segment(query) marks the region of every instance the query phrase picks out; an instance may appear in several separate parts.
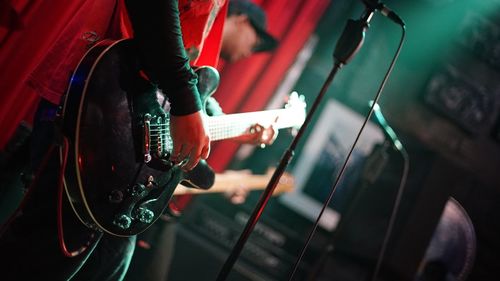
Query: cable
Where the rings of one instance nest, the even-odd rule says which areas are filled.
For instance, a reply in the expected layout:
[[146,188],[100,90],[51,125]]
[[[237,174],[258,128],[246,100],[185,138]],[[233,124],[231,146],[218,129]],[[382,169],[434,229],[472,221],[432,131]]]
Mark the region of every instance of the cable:
[[54,149],[56,145],[51,145],[43,157],[41,162],[37,170],[35,175],[31,181],[23,198],[21,202],[13,213],[9,217],[7,221],[0,227],[0,237],[6,231],[9,225],[13,222],[16,217],[20,216],[28,199],[32,194],[34,189],[38,182],[39,177],[40,177],[42,172],[47,165]]
[[388,242],[392,234],[392,232],[399,208],[402,196],[404,192],[409,170],[409,157],[407,152],[403,147],[397,151],[400,151],[403,159],[403,171],[396,197],[392,211],[383,241],[381,247],[375,268],[371,281],[375,281],[378,276],[382,262],[384,258],[386,249],[387,249]]
[[[400,203],[402,195],[403,194],[407,179],[409,170],[409,157],[407,152],[403,146],[399,142],[394,144],[394,148],[401,153],[403,160],[403,172],[398,189],[396,197],[392,211],[383,241],[381,247],[375,268],[372,278],[372,281],[375,281],[378,276],[385,254],[390,237],[392,234],[392,232],[399,208]],[[402,34],[399,46],[396,55],[391,63],[390,71],[392,71],[394,64],[396,58],[398,57],[403,44],[404,39],[406,35],[406,29],[404,24],[400,26],[402,30]],[[375,107],[378,106],[378,102],[379,94],[383,87],[382,85],[370,109],[370,116]],[[384,83],[387,81],[386,76],[384,79]]]
[[[307,248],[311,241],[313,236],[314,235],[319,224],[319,220],[320,220],[324,212],[332,199],[339,182],[347,166],[347,164],[355,148],[366,125],[370,119],[375,107],[377,104],[383,90],[394,67],[396,61],[401,51],[406,34],[406,30],[404,25],[400,25],[402,29],[402,35],[397,49],[388,69],[380,86],[375,96],[374,101],[371,105],[368,113],[365,118],[361,127],[357,135],[355,140],[352,145],[337,177],[330,191],[327,199],[324,203],[322,208],[314,224],[312,229],[309,234],[299,256],[294,265],[294,267],[289,279],[291,280],[297,269],[299,264],[303,257]],[[390,220],[394,220],[395,214],[392,215]],[[389,230],[386,234],[387,238],[390,234]],[[383,257],[383,253],[382,251],[380,257]],[[380,259],[377,264],[381,263]],[[397,203],[399,207],[399,199]],[[406,182],[406,175],[404,178]],[[392,227],[390,224],[391,229],[392,231]],[[395,207],[394,210],[397,211]],[[385,251],[385,246],[383,250]]]
[[62,156],[59,174],[58,181],[58,202],[57,221],[58,239],[60,248],[65,257],[75,257],[87,250],[90,243],[94,237],[94,233],[92,233],[88,243],[85,245],[74,251],[69,251],[66,246],[64,238],[64,234],[62,222],[63,221],[62,217],[63,211],[62,211],[64,188],[64,174],[66,166],[69,147],[69,142],[67,137],[63,136],[62,151]]
[[[63,137],[62,150],[62,156],[58,179],[58,193],[57,226],[59,246],[64,256],[69,257],[74,257],[82,253],[87,249],[91,242],[95,237],[94,233],[91,234],[89,242],[75,251],[69,251],[64,240],[64,235],[62,223],[62,207],[64,188],[64,174],[67,162],[67,158],[69,146],[69,142],[67,137]],[[39,179],[49,162],[58,144],[52,143],[44,155],[33,179],[30,183],[24,196],[23,199],[11,216],[7,220],[5,223],[0,226],[0,236],[2,236],[10,224],[14,221],[16,217],[20,216],[24,208],[27,201],[37,186]]]

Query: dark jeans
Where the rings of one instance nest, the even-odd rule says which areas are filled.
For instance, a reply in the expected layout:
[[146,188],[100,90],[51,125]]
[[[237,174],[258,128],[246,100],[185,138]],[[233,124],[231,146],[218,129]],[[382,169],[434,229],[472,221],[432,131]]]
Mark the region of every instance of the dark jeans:
[[170,268],[174,254],[174,248],[176,231],[178,222],[173,217],[165,221],[163,216],[144,232],[138,235],[138,244],[131,262],[130,267],[126,276],[125,281],[164,281],[168,279]]
[[2,280],[90,280],[122,280],[130,262],[135,245],[135,236],[124,238],[111,236],[94,231],[83,225],[75,215],[64,195],[64,199],[62,211],[63,217],[64,241],[70,251],[78,249],[84,245],[89,244],[87,250],[75,257],[66,257],[60,249],[59,242],[57,217],[59,164],[57,147],[50,155],[47,162],[43,165],[43,160],[54,140],[54,130],[53,121],[57,106],[42,99],[36,112],[32,135],[31,162],[33,171],[40,170],[23,203],[22,211],[6,227],[0,238],[0,265],[2,273]]

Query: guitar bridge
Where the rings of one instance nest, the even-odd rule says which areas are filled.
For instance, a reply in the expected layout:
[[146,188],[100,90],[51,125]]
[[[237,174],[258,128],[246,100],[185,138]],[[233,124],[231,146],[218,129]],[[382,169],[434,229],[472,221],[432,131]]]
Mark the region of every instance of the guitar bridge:
[[152,158],[151,155],[151,148],[150,150],[151,144],[151,130],[150,125],[152,117],[149,113],[144,115],[143,126],[143,148],[144,162],[146,163],[150,162]]
[[153,116],[150,114],[145,114],[143,121],[143,148],[144,162],[149,163],[153,158],[162,159],[166,159],[169,155],[169,151],[172,146],[172,142],[169,133],[169,119],[164,115],[157,116]]

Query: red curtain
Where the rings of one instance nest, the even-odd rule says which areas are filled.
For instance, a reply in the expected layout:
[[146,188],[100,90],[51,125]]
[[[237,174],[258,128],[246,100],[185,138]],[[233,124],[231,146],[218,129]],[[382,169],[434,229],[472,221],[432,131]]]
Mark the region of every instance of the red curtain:
[[[85,1],[81,0],[68,1],[64,0],[38,1],[32,0],[0,0],[0,70],[0,150],[4,147],[22,120],[31,122],[34,107],[38,98],[24,83],[28,75],[46,53],[74,12]],[[227,113],[262,110],[279,84],[298,53],[313,30],[330,0],[255,0],[267,11],[269,31],[280,40],[279,48],[271,54],[257,54],[244,61],[224,67],[220,88],[215,96]],[[213,144],[210,162],[215,170],[223,170],[239,145],[225,141]]]

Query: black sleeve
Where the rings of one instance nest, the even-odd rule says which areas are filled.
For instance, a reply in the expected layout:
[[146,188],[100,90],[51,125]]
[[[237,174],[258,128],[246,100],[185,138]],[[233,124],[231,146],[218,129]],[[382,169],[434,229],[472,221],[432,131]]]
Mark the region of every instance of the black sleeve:
[[183,44],[179,15],[178,0],[127,0],[125,1],[134,32],[134,37],[137,42],[139,54],[142,64],[144,70],[148,76],[162,91],[169,99],[171,106],[170,114],[174,115],[186,115],[201,110],[201,104],[200,97],[196,87],[197,81],[197,76],[189,65],[189,60]]

